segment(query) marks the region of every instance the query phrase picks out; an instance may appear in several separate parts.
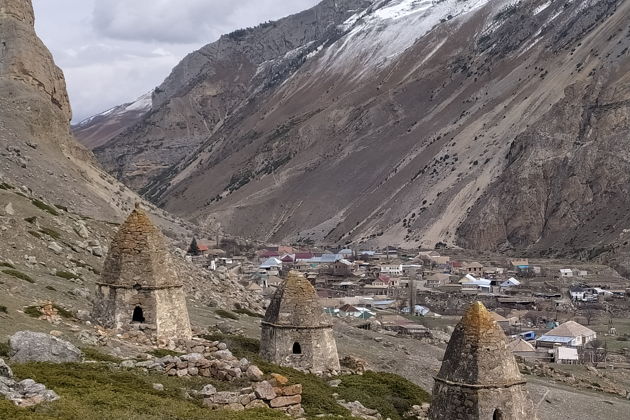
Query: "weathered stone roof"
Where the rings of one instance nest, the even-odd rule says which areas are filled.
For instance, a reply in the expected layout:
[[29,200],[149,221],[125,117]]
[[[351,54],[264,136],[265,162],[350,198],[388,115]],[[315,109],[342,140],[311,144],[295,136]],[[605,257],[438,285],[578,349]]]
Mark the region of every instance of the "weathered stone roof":
[[173,266],[172,261],[165,244],[165,239],[162,233],[151,221],[146,212],[136,206],[136,208],[122,225],[111,243],[108,255],[105,261],[102,279],[102,283],[125,287],[169,287],[182,285]]
[[482,303],[478,302],[472,305],[456,327],[449,342],[441,369],[436,379],[444,381],[463,385],[500,387],[524,382],[523,378],[520,373],[515,358],[507,347],[507,339],[503,331],[494,320],[491,314]]
[[320,304],[316,291],[309,281],[295,272],[291,272],[286,280],[278,288],[272,298],[264,318],[265,323],[282,326],[289,326],[311,328],[323,327],[332,325],[331,319],[324,313],[323,308]]

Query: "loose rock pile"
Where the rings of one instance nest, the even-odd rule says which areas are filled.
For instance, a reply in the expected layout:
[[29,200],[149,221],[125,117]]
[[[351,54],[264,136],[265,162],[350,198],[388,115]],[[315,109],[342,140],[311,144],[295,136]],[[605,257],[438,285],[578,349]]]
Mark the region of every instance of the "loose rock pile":
[[274,374],[272,381],[262,381],[254,384],[250,387],[244,388],[237,392],[216,392],[213,387],[209,386],[205,387],[201,394],[207,397],[204,400],[204,405],[212,409],[225,409],[237,411],[242,411],[246,409],[263,408],[270,408],[284,412],[293,417],[300,417],[305,413],[301,406],[302,396],[302,384],[288,385],[288,379],[280,375]]
[[30,407],[41,403],[54,401],[60,398],[54,391],[48,389],[42,384],[37,383],[31,379],[22,380],[18,382],[13,378],[13,374],[9,366],[6,365],[3,359],[0,359],[0,394],[19,407]]

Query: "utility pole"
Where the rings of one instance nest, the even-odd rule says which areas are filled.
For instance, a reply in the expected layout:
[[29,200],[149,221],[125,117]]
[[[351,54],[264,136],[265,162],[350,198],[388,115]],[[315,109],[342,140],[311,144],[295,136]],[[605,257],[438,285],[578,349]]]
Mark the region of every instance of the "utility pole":
[[410,294],[409,298],[410,312],[411,315],[415,315],[416,297],[416,286],[417,270],[416,268],[412,268],[410,272],[410,282],[409,284]]

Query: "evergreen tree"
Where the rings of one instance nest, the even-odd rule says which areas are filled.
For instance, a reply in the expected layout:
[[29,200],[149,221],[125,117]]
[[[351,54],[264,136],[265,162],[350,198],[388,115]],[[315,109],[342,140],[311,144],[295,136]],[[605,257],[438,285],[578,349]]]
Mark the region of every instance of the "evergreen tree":
[[193,237],[192,241],[189,247],[188,254],[190,255],[197,256],[201,254],[201,252],[198,246],[197,241],[195,237]]

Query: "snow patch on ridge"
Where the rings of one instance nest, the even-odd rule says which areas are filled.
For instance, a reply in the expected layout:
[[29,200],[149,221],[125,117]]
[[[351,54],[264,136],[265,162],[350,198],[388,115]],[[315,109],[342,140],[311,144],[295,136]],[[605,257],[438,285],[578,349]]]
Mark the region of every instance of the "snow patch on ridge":
[[348,33],[327,49],[319,59],[320,69],[331,68],[344,73],[354,71],[357,79],[375,67],[383,66],[412,46],[416,40],[425,35],[441,22],[465,15],[485,5],[489,0],[381,0],[375,2],[371,7],[350,17],[340,28]]
[[137,99],[133,102],[111,108],[99,114],[89,117],[78,123],[76,127],[84,127],[89,125],[98,118],[107,117],[114,117],[122,115],[128,112],[148,112],[152,107],[152,92],[148,92]]

